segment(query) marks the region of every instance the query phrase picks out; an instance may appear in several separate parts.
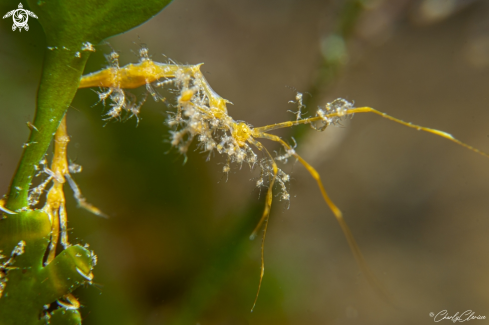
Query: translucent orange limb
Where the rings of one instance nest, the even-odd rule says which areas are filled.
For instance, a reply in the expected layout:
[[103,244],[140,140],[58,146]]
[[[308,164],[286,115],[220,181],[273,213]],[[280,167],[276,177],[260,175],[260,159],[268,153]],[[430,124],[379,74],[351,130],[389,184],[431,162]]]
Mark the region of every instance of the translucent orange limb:
[[261,151],[265,151],[269,157],[272,164],[274,175],[270,183],[271,186],[268,187],[266,198],[265,203],[266,201],[265,209],[260,220],[254,229],[250,237],[251,241],[255,238],[263,223],[268,216],[270,212],[272,201],[273,196],[272,189],[277,173],[277,166],[274,160],[266,148],[259,142],[252,138],[250,138],[247,140]]
[[382,117],[411,128],[421,131],[428,132],[447,139],[470,150],[489,158],[489,154],[484,152],[469,145],[455,138],[450,134],[439,130],[425,127],[400,120],[370,107],[360,107],[346,110],[346,112],[341,114],[336,112],[330,114],[326,114],[322,117],[318,116],[297,121],[289,121],[261,127],[253,128],[253,137],[260,137],[259,134],[273,130],[290,127],[303,124],[307,124],[322,121],[326,118],[340,117],[357,113],[373,113],[381,116]]
[[264,246],[268,224],[271,207],[273,198],[273,187],[275,180],[277,176],[278,168],[273,158],[269,152],[261,143],[257,141],[252,138],[249,138],[248,141],[260,150],[265,152],[269,157],[272,164],[273,172],[273,176],[270,180],[265,201],[265,208],[262,216],[258,224],[249,239],[254,239],[256,236],[256,234],[264,222],[264,227],[262,239],[261,250],[261,269],[259,283],[255,299],[252,307],[251,312],[254,310],[260,291],[264,274],[265,267],[264,260]]
[[442,131],[413,124],[393,117],[374,109],[370,107],[360,107],[358,108],[349,109],[347,114],[362,113],[373,113],[395,122],[420,131],[423,131],[434,134],[447,139],[470,150],[489,158],[489,154],[484,152],[469,145],[455,138],[450,134]]
[[50,218],[52,226],[51,239],[48,256],[46,262],[47,265],[56,257],[56,249],[59,239],[60,225],[61,227],[61,241],[64,247],[69,246],[67,235],[67,219],[66,212],[64,208],[65,204],[65,199],[63,189],[63,185],[65,181],[64,175],[68,173],[68,164],[66,156],[67,146],[70,140],[66,130],[66,116],[62,119],[54,138],[54,154],[51,167],[52,178],[53,184],[47,195],[46,203],[43,209],[48,215]]
[[344,219],[341,211],[333,202],[328,195],[324,187],[318,172],[299,155],[295,152],[293,148],[284,141],[278,136],[265,133],[257,133],[255,137],[268,139],[279,143],[297,159],[307,170],[316,181],[318,185],[323,198],[334,215],[340,226],[346,238],[352,252],[360,268],[365,275],[367,280],[378,293],[383,298],[388,302],[391,302],[392,300],[383,288],[380,283],[376,278],[364,258],[354,237]]
[[105,214],[99,209],[93,205],[89,203],[86,199],[82,194],[78,186],[73,179],[69,173],[64,175],[74,193],[74,196],[79,206],[80,207],[96,215],[102,217],[107,218],[109,217]]
[[[286,128],[304,124],[309,124],[315,122],[322,121],[322,118],[318,116],[319,117],[316,117],[308,118],[296,121],[288,121],[274,124],[261,127],[257,127],[253,129],[254,135],[255,137],[255,133],[259,138],[259,134],[270,131],[282,128]],[[330,118],[330,115],[326,116]]]

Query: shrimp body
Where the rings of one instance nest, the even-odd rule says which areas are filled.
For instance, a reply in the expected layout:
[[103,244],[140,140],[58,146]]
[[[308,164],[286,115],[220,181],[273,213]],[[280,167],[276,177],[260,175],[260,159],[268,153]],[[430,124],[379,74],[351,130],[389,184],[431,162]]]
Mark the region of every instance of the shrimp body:
[[[369,107],[355,107],[344,99],[338,99],[318,109],[314,117],[302,118],[302,94],[298,93],[295,99],[299,107],[295,120],[254,128],[244,122],[236,122],[228,113],[226,106],[229,101],[221,97],[212,89],[200,70],[202,64],[192,65],[180,65],[173,63],[157,63],[148,58],[147,49],[143,48],[140,52],[140,62],[119,67],[117,52],[108,57],[110,64],[108,68],[83,76],[80,82],[80,88],[93,87],[107,88],[99,94],[100,101],[111,100],[112,109],[107,113],[108,119],[117,118],[125,111],[137,116],[141,104],[136,104],[124,90],[144,86],[156,101],[161,99],[155,88],[172,84],[179,94],[176,105],[176,112],[170,113],[166,123],[172,128],[170,141],[184,155],[195,137],[199,141],[199,146],[204,152],[208,152],[208,160],[214,150],[228,158],[223,170],[224,174],[229,172],[231,163],[241,164],[246,163],[252,168],[257,164],[260,169],[260,177],[256,183],[256,187],[268,187],[265,202],[265,208],[259,223],[250,237],[254,238],[260,229],[264,228],[261,251],[261,273],[258,289],[259,293],[264,273],[264,243],[273,197],[273,187],[278,187],[281,200],[289,201],[290,197],[287,189],[290,176],[277,166],[277,161],[285,162],[292,157],[301,163],[316,181],[324,200],[339,223],[357,262],[367,279],[384,299],[388,297],[366,263],[354,238],[344,219],[340,210],[328,196],[318,172],[308,163],[288,144],[281,138],[268,132],[274,130],[303,124],[307,124],[319,131],[357,113],[372,113],[408,127],[440,136],[485,156],[489,155],[456,139],[451,135],[445,132],[405,122]],[[274,158],[258,139],[266,139],[279,143],[285,152]],[[260,159],[255,151],[263,153]]]
[[111,67],[83,76],[80,82],[79,88],[99,87],[108,88],[116,88],[133,89],[154,82],[159,79],[175,77],[175,72],[183,69],[191,71],[198,70],[200,65],[188,66],[178,66],[170,64],[164,64],[152,61],[153,60],[145,60],[135,64],[129,64],[121,68],[115,67]]

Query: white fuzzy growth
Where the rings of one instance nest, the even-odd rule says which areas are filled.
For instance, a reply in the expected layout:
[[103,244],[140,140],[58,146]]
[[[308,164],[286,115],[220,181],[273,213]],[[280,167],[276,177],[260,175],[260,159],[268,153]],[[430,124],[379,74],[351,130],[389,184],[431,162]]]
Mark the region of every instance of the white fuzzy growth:
[[81,51],[82,49],[82,51],[86,51],[95,52],[95,48],[94,48],[93,44],[92,44],[89,42],[86,42],[82,43]]
[[28,203],[30,207],[33,207],[37,205],[40,197],[44,191],[46,187],[53,178],[53,176],[48,176],[41,184],[34,188],[30,190],[28,198]]
[[316,116],[320,117],[323,123],[323,125],[316,129],[322,131],[329,125],[335,125],[339,123],[345,116],[349,115],[348,111],[353,108],[353,104],[340,97],[332,102],[325,105],[324,109],[320,108],[316,111]]
[[12,252],[11,254],[11,258],[13,258],[16,256],[18,256],[24,254],[26,245],[25,241],[21,240],[15,247]]

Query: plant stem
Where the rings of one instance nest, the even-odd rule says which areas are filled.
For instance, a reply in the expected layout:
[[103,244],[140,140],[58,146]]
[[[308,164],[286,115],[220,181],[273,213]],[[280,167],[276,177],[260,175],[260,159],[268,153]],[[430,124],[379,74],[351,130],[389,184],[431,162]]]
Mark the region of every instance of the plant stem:
[[[28,142],[25,145],[21,159],[11,183],[5,207],[13,211],[17,211],[28,206],[28,193],[36,166],[44,156],[62,119],[70,105],[78,87],[79,81],[89,55],[89,52],[79,52],[60,47],[52,50],[46,49],[43,72],[38,92],[36,113]],[[81,49],[81,44],[72,44],[71,49]]]

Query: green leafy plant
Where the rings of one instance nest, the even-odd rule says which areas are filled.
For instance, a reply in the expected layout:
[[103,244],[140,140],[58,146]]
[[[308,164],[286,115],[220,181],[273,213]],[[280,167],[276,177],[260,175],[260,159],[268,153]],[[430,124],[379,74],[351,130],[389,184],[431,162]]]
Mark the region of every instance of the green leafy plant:
[[[76,307],[76,300],[70,293],[79,286],[91,281],[91,271],[95,264],[94,254],[80,245],[70,246],[67,241],[63,243],[63,250],[57,253],[57,230],[52,226],[58,222],[54,219],[65,213],[62,198],[58,198],[54,207],[32,210],[29,195],[32,181],[64,116],[73,99],[90,52],[94,51],[93,45],[108,37],[124,32],[148,20],[166,6],[171,1],[124,1],[120,0],[106,1],[85,1],[82,6],[76,1],[29,1],[30,9],[37,14],[45,33],[48,46],[45,53],[43,72],[39,87],[35,119],[31,125],[31,133],[2,208],[4,217],[0,222],[0,249],[3,255],[0,273],[0,288],[2,295],[0,301],[0,324],[80,324],[81,319]],[[58,197],[68,171],[59,170],[61,174],[54,172],[53,188],[57,187]],[[49,305],[63,298],[68,301],[68,307],[49,312]],[[48,244],[50,258],[46,259]]]

